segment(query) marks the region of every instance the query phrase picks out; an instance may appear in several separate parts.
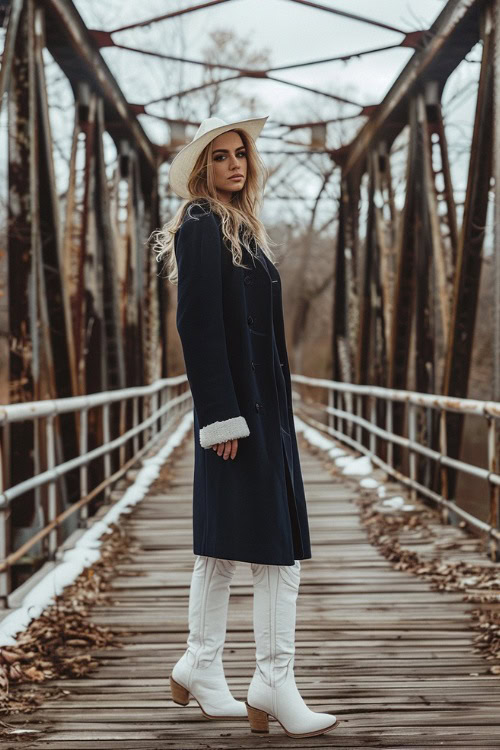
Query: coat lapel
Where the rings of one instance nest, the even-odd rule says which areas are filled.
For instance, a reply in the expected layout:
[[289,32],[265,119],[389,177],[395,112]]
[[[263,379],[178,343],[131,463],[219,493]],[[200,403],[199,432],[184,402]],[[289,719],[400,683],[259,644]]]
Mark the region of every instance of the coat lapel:
[[266,272],[268,276],[272,279],[268,264],[269,262],[267,258],[260,247],[254,241],[254,246],[257,256],[258,261]]

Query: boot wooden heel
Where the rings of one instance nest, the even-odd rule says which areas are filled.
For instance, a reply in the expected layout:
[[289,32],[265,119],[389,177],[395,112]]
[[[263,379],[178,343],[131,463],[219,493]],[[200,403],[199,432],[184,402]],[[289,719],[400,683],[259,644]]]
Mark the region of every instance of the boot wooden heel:
[[247,703],[245,703],[247,710],[251,731],[255,733],[269,733],[269,725],[268,714],[264,711],[252,707]]
[[179,684],[170,676],[170,683],[173,701],[178,704],[185,706],[189,704],[189,691]]

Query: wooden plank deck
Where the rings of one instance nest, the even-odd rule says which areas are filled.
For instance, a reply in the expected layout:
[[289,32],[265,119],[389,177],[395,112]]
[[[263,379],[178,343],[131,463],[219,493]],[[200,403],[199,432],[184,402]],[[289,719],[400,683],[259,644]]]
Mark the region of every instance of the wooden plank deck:
[[[189,586],[193,563],[191,521],[193,450],[191,438],[181,459],[174,465],[174,478],[166,495],[160,481],[124,521],[137,540],[140,548],[132,563],[118,565],[110,606],[94,607],[93,621],[130,630],[130,634],[122,638],[126,648],[91,652],[101,665],[89,678],[59,681],[59,685],[70,692],[66,700],[46,701],[42,709],[21,720],[44,734],[22,742],[23,747],[65,750],[119,750],[287,747],[388,748],[429,750],[439,748],[500,748],[500,678],[488,673],[488,661],[474,650],[468,605],[459,593],[437,592],[416,576],[395,570],[368,541],[353,500],[358,483],[332,476],[301,440],[300,449],[312,535],[313,559],[303,562],[297,615],[296,680],[303,697],[313,710],[333,710],[342,722],[332,733],[299,741],[288,738],[274,720],[266,737],[251,734],[247,723],[207,721],[194,701],[184,709],[170,701],[168,673],[185,648]],[[252,588],[250,566],[240,562],[232,587],[224,662],[228,682],[235,696],[243,700],[254,669],[254,645],[252,627]],[[15,738],[3,748],[20,747]]]

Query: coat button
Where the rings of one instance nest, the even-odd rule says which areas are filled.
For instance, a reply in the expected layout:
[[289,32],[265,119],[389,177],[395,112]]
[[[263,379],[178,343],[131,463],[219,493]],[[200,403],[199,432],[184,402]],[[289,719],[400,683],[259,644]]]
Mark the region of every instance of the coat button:
[[261,405],[260,404],[256,402],[255,405],[255,409],[258,413],[261,407]]
[[250,276],[245,276],[244,278],[244,282],[247,286],[248,285],[252,283],[251,278]]
[[252,316],[250,314],[247,318],[247,321],[249,325],[252,325],[254,321]]
[[252,360],[251,365],[251,367],[254,372],[255,370],[255,364]]

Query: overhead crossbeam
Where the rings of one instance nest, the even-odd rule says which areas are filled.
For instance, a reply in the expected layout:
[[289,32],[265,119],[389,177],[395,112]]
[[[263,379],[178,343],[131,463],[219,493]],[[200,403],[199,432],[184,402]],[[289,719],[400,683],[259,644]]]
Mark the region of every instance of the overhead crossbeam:
[[398,28],[380,21],[356,14],[327,6],[308,0],[290,0],[291,2],[295,2],[312,8],[324,11],[353,20],[358,21],[390,31],[403,34],[406,34],[406,32]]
[[485,4],[478,0],[450,0],[429,30],[427,45],[413,55],[385,97],[342,156],[344,173],[349,172],[366,158],[367,150],[377,141],[385,141],[389,146],[406,124],[409,98],[427,81],[437,81],[442,87],[451,73],[458,65],[478,40],[478,28],[481,6]]
[[115,33],[121,31],[148,26],[154,23],[180,16],[194,11],[206,9],[206,8],[230,1],[231,0],[210,0],[210,1],[186,8],[174,11],[147,19],[146,20],[129,24],[113,29],[110,33]]

